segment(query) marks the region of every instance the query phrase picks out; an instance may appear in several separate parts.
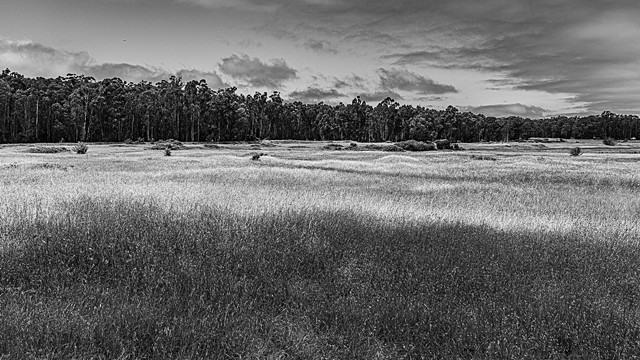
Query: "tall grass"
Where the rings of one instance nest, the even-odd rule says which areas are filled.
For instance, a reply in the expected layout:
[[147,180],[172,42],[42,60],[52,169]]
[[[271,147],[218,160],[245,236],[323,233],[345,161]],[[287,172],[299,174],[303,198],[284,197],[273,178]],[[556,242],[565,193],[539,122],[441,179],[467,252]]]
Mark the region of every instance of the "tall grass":
[[[0,168],[3,190],[0,194],[0,358],[118,358],[122,359],[293,358],[630,358],[640,354],[640,324],[637,310],[640,294],[637,187],[633,164],[585,162],[581,168],[566,156],[563,160],[501,159],[495,162],[475,162],[462,157],[407,158],[396,156],[356,161],[337,160],[313,161],[287,160],[266,156],[256,163],[240,156],[154,162],[138,156],[136,166],[101,157],[99,148],[96,156],[68,171],[27,167]],[[587,179],[578,174],[593,168]]]

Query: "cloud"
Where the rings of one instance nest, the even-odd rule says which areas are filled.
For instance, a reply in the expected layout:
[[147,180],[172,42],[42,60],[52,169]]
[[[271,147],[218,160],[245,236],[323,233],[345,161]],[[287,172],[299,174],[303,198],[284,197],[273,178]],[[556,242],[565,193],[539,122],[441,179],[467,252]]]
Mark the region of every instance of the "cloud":
[[320,40],[309,39],[304,42],[303,46],[307,49],[318,52],[323,52],[333,54],[337,54],[338,52],[329,42]]
[[0,62],[3,68],[8,68],[14,71],[34,77],[40,76],[45,77],[56,77],[60,75],[65,75],[69,73],[76,73],[80,72],[94,61],[86,52],[72,52],[59,50],[36,43],[29,40],[20,40],[18,41],[4,38],[0,38]]
[[207,83],[210,88],[214,89],[225,88],[229,85],[225,83],[216,72],[205,72],[197,70],[181,70],[176,73],[176,75],[182,78],[186,82],[194,80],[198,81],[204,79]]
[[168,78],[172,75],[163,69],[123,63],[114,64],[112,63],[106,63],[102,64],[86,66],[82,67],[80,73],[90,75],[99,80],[101,79],[117,77],[127,81],[133,82],[148,81],[154,83]]
[[343,78],[335,78],[334,76],[334,81],[333,86],[338,89],[350,87],[351,88],[357,88],[361,89],[365,87],[365,79],[357,75],[353,74]]
[[384,100],[388,97],[392,98],[392,99],[397,101],[399,100],[403,100],[403,97],[399,94],[395,92],[391,91],[377,91],[377,92],[361,94],[360,96],[362,100],[368,103],[378,103]]
[[[575,104],[585,104],[588,111],[597,113],[609,109],[640,113],[636,95],[640,90],[640,44],[636,39],[640,38],[640,3],[623,0],[615,4],[599,1],[582,2],[575,0],[558,1],[544,0],[533,3],[522,0],[505,1],[491,0],[480,2],[465,2],[461,0],[447,2],[452,6],[464,4],[469,6],[459,6],[457,12],[450,12],[449,6],[443,6],[436,11],[451,23],[456,35],[453,41],[434,43],[417,43],[409,50],[395,49],[381,56],[381,60],[389,60],[398,65],[436,66],[445,69],[465,69],[499,74],[505,80],[503,84],[494,83],[497,88],[539,91],[556,94]],[[443,34],[424,32],[422,36],[446,38]]]
[[518,116],[525,118],[543,118],[549,110],[540,107],[523,105],[523,104],[516,103],[514,104],[506,104],[488,105],[477,107],[463,107],[463,111],[469,111],[478,114],[483,114],[487,116],[499,117]]
[[288,66],[284,59],[273,59],[268,63],[263,62],[257,58],[250,58],[246,55],[239,56],[234,54],[230,57],[222,59],[220,66],[220,70],[224,73],[236,79],[243,80],[256,87],[280,88],[286,81],[297,78],[297,71]]
[[333,99],[344,97],[347,95],[341,93],[335,89],[327,90],[322,89],[313,87],[310,87],[305,90],[299,91],[294,91],[289,94],[289,98],[294,101],[300,101],[306,103],[314,103],[323,101],[326,102]]
[[438,83],[433,80],[409,71],[405,69],[379,69],[378,71],[380,78],[380,86],[386,90],[400,90],[414,92],[421,94],[435,94],[456,93],[457,89],[450,85],[442,84]]
[[155,83],[174,75],[181,76],[185,81],[205,79],[212,88],[227,86],[215,72],[204,72],[196,70],[180,70],[175,73],[162,68],[157,67],[123,63],[97,63],[87,52],[72,52],[53,48],[27,40],[16,41],[0,37],[0,62],[6,68],[30,77],[51,77],[64,76],[70,73],[88,75],[100,80],[107,78],[117,77],[123,80],[136,83],[144,80]]

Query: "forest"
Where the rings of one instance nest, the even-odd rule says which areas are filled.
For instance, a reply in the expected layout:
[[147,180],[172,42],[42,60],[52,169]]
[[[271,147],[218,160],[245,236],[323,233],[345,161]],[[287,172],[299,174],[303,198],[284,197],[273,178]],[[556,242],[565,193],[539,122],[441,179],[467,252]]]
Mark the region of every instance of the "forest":
[[452,106],[442,111],[419,106],[403,105],[388,97],[373,107],[357,97],[349,104],[328,105],[322,102],[315,104],[284,101],[279,92],[246,95],[237,93],[237,88],[211,89],[204,80],[183,82],[181,78],[173,76],[155,84],[147,82],[133,83],[114,78],[97,81],[90,76],[70,74],[55,78],[30,78],[6,69],[0,75],[0,143],[66,142],[119,142],[127,140],[151,141],[163,139],[174,139],[182,141],[249,141],[261,139],[326,140],[351,140],[365,142],[399,141],[410,140],[429,141],[445,138],[454,141],[466,142],[526,140],[531,137],[590,139],[597,138],[631,139],[640,137],[640,118],[635,115],[621,115],[606,111],[599,115],[531,119],[514,116],[497,118],[469,112],[462,112]]

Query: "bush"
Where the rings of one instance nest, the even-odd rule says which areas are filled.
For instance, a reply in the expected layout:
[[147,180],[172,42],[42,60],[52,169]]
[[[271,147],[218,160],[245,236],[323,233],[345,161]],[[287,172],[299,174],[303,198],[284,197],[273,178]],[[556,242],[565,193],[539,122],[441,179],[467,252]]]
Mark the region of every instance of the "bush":
[[69,149],[64,147],[55,147],[35,146],[37,147],[30,148],[26,150],[26,152],[31,153],[46,153],[50,154],[64,152],[69,151]]
[[266,153],[254,153],[253,155],[252,153],[252,157],[251,160],[254,161],[259,161],[262,156],[267,155]]
[[449,140],[445,139],[439,139],[434,141],[436,145],[437,149],[450,149],[450,144]]
[[400,147],[396,145],[392,144],[376,145],[378,144],[370,144],[362,147],[362,149],[367,150],[377,151],[396,152],[402,152],[405,150]]
[[171,139],[169,140],[165,140],[167,141],[160,140],[154,144],[155,145],[150,148],[152,150],[164,150],[168,148],[172,150],[182,150],[187,148],[181,143],[182,142],[175,140]]
[[610,137],[608,137],[603,140],[603,144],[609,146],[614,146],[616,145],[616,141],[612,138]]
[[322,147],[322,149],[327,150],[343,150],[343,146],[339,144],[334,144],[330,143],[332,144],[328,144]]
[[571,148],[569,153],[570,153],[571,156],[578,156],[582,155],[582,149],[579,147],[574,147],[572,148]]
[[471,159],[475,160],[488,161],[497,161],[497,158],[493,156],[485,155],[473,155],[472,154]]
[[73,147],[74,151],[78,154],[86,154],[88,150],[88,146],[85,144],[81,142],[78,143],[78,144]]
[[427,143],[419,141],[413,140],[406,140],[408,141],[399,142],[395,144],[397,146],[407,151],[427,151],[436,150],[436,145],[433,143]]
[[164,155],[167,156],[171,156],[171,148],[169,147],[167,147],[164,152]]

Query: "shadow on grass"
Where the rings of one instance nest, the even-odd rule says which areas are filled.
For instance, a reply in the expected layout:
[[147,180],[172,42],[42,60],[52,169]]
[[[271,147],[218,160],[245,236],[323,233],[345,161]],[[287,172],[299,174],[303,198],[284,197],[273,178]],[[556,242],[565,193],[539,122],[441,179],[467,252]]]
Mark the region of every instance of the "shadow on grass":
[[288,357],[309,358],[549,358],[571,356],[578,358],[625,358],[640,353],[640,324],[636,310],[640,299],[639,248],[614,242],[590,243],[572,237],[501,232],[485,227],[451,224],[388,223],[349,211],[284,212],[273,215],[236,216],[214,208],[200,208],[186,215],[173,214],[150,204],[83,199],[49,221],[26,222],[6,231],[14,242],[0,253],[0,356],[15,358],[51,357],[158,358]]

